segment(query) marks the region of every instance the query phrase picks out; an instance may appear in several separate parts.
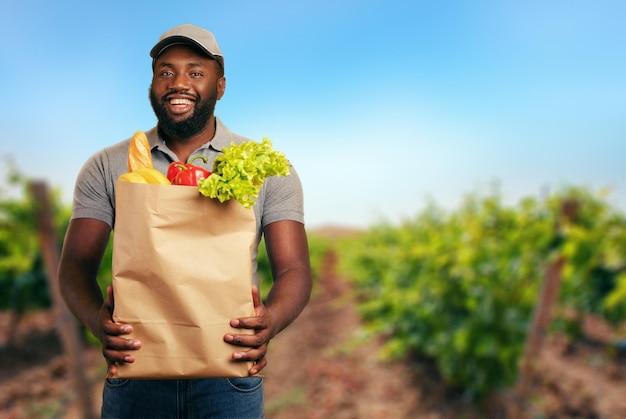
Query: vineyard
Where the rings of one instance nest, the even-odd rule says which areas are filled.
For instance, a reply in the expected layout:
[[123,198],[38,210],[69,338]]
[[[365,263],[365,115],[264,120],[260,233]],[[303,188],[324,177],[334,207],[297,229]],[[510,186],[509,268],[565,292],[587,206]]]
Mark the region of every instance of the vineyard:
[[[618,365],[625,349],[624,322],[626,315],[626,219],[620,212],[613,211],[599,198],[580,188],[570,188],[543,201],[528,198],[515,207],[505,206],[497,194],[482,198],[470,195],[458,211],[447,213],[433,204],[414,219],[401,226],[377,226],[356,240],[345,240],[340,247],[343,274],[354,279],[359,312],[365,323],[366,334],[383,339],[382,355],[389,359],[427,359],[433,361],[446,384],[459,390],[462,398],[479,402],[504,391],[510,391],[511,397],[525,398],[533,375],[540,366],[535,364],[545,333],[561,336],[569,346],[593,338],[585,331],[584,324],[589,317],[600,318],[609,325],[609,340],[602,343]],[[525,399],[519,406],[524,410]]]
[[[606,203],[606,197],[581,188],[567,188],[547,198],[527,198],[514,205],[505,205],[497,192],[487,196],[470,195],[456,211],[444,210],[433,203],[410,220],[399,225],[381,224],[360,232],[310,232],[310,249],[315,285],[312,302],[295,324],[275,340],[270,351],[276,350],[267,372],[268,417],[282,418],[300,411],[301,417],[363,417],[361,405],[381,411],[380,417],[410,417],[418,411],[426,417],[484,417],[625,417],[626,407],[616,395],[626,392],[626,216]],[[23,192],[0,195],[0,301],[2,336],[0,351],[2,355],[0,389],[11,397],[3,397],[0,409],[8,417],[58,417],[76,410],[75,401],[60,389],[71,369],[62,356],[63,346],[54,333],[53,299],[47,282],[45,257],[37,230],[37,205],[30,193],[28,180],[13,172],[6,183]],[[87,379],[95,383],[95,394],[101,378],[102,364],[94,338],[84,332]],[[62,238],[70,212],[52,193],[51,220],[56,237]],[[111,245],[108,247],[98,279],[103,290],[110,282]],[[264,292],[271,286],[267,256],[262,248],[258,256]],[[36,383],[50,383],[48,390],[32,390]],[[30,366],[39,368],[36,380],[28,373]],[[593,381],[601,393],[583,384]],[[11,382],[9,375],[25,380]],[[32,408],[40,402],[48,406]]]

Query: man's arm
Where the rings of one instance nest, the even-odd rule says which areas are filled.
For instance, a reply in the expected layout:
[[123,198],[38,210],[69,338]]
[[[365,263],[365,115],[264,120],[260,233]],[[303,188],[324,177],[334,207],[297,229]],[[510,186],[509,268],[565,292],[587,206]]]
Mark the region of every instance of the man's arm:
[[309,301],[312,285],[311,270],[307,238],[303,223],[292,221],[278,221],[267,226],[265,232],[267,252],[272,272],[274,283],[266,299],[266,308],[270,313],[273,325],[271,339],[296,319]]
[[60,291],[68,307],[75,317],[89,329],[102,343],[103,354],[114,373],[115,364],[119,362],[133,362],[134,358],[130,355],[119,351],[137,349],[141,346],[138,341],[125,339],[119,336],[132,332],[132,327],[128,325],[114,323],[112,319],[113,303],[112,289],[107,289],[107,298],[103,299],[97,280],[97,275],[110,234],[110,227],[104,222],[93,219],[75,219],[70,222],[65,238],[58,271]]
[[264,232],[267,252],[271,268],[274,283],[268,295],[265,305],[261,304],[258,290],[254,286],[253,293],[253,298],[255,302],[255,317],[235,319],[231,322],[232,327],[255,329],[255,335],[227,334],[224,341],[247,348],[233,353],[233,359],[247,361],[251,360],[256,362],[249,372],[252,376],[265,367],[267,363],[265,356],[269,341],[292,322],[301,312],[309,301],[312,285],[311,271],[307,239],[304,224],[294,221],[283,220],[272,223],[265,227]]

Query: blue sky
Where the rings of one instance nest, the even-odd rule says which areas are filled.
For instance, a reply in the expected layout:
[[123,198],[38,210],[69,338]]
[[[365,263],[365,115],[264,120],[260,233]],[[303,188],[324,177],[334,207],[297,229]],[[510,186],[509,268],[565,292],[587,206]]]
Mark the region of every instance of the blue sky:
[[1,62],[4,71],[0,119],[2,154],[10,156],[32,177],[49,179],[69,203],[76,174],[85,159],[100,148],[152,127],[156,121],[147,99],[151,73],[149,51],[162,32],[180,23],[194,23],[214,31],[225,57],[227,84],[225,97],[217,104],[216,113],[231,130],[257,140],[268,135],[296,166],[304,185],[307,224],[312,227],[333,224],[363,227],[382,221],[396,222],[415,215],[429,199],[454,209],[467,193],[489,193],[492,184],[497,183],[504,198],[513,203],[523,196],[537,196],[565,185],[611,189],[610,202],[626,210],[626,53],[626,2],[619,0],[520,1],[495,0],[423,1],[363,0],[187,2],[129,1],[88,2],[84,1],[8,0],[0,17]]

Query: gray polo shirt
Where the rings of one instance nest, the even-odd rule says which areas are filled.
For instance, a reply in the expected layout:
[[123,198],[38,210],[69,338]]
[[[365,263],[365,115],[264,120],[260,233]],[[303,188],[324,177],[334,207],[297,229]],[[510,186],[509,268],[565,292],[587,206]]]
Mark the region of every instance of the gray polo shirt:
[[[105,222],[114,229],[115,219],[115,185],[118,178],[128,171],[127,160],[130,138],[101,150],[90,157],[79,172],[74,191],[72,218],[92,218]],[[304,223],[303,196],[301,183],[295,169],[291,167],[289,176],[278,176],[267,178],[262,187],[253,209],[256,217],[257,233],[256,243],[259,244],[264,226],[273,222],[283,220],[291,220]],[[197,159],[193,164],[212,169],[215,157],[220,154],[223,147],[228,146],[233,142],[237,144],[249,139],[232,132],[216,117],[216,132],[213,139],[193,152],[190,159],[198,155],[206,156],[208,162],[205,166],[201,159]],[[170,163],[179,160],[159,136],[156,127],[146,132],[151,148],[154,168],[165,174]],[[253,272],[256,272],[256,245],[253,257]]]

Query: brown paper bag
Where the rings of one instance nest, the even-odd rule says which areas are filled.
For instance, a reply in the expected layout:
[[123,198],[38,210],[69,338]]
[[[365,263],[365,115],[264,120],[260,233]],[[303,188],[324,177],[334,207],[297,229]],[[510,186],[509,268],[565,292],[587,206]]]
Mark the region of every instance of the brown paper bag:
[[113,259],[114,321],[131,324],[134,330],[130,337],[142,341],[142,347],[134,353],[135,363],[119,365],[116,377],[157,378],[247,377],[251,362],[234,362],[231,355],[237,348],[223,341],[225,333],[254,333],[246,330],[232,328],[229,323],[232,318],[254,316],[254,310],[251,293],[251,253],[255,237],[255,218],[253,210],[243,208],[236,200],[223,203],[200,195],[195,187],[118,182],[116,192],[116,215],[113,244]]

